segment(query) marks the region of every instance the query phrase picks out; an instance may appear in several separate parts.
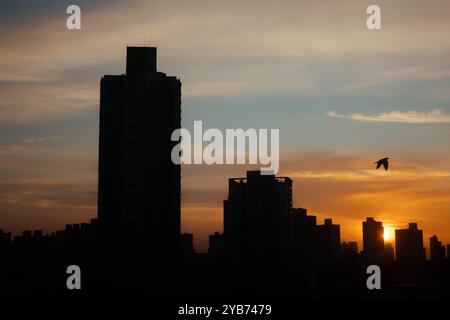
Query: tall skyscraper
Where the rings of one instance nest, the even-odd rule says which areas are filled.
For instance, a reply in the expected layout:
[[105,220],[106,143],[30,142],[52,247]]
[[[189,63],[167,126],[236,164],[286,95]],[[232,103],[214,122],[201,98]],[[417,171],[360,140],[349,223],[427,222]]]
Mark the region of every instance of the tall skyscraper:
[[384,228],[382,222],[376,221],[373,217],[368,217],[363,223],[363,250],[366,255],[370,257],[379,257],[383,255],[385,246],[384,241]]
[[445,260],[445,246],[443,246],[441,242],[436,235],[433,235],[430,239],[430,257],[431,261],[440,262],[444,260]]
[[229,179],[229,191],[228,200],[224,200],[224,232],[227,262],[231,264],[272,265],[286,265],[292,245],[291,235],[292,231],[291,215],[292,203],[292,179],[285,177],[276,177],[272,175],[261,175],[260,171],[247,171],[247,178],[235,178]]
[[143,282],[147,279],[151,282],[168,282],[179,254],[180,220],[180,166],[171,162],[171,151],[176,142],[171,141],[172,131],[181,127],[181,81],[156,70],[156,48],[146,47],[127,47],[127,56],[126,75],[105,75],[101,81],[100,106],[99,174],[98,217],[104,233],[104,245],[108,266],[120,273],[121,279]]
[[411,267],[419,265],[424,261],[425,257],[425,250],[423,244],[423,234],[422,230],[418,230],[417,223],[409,223],[408,229],[399,229],[395,230],[396,260],[402,265]]

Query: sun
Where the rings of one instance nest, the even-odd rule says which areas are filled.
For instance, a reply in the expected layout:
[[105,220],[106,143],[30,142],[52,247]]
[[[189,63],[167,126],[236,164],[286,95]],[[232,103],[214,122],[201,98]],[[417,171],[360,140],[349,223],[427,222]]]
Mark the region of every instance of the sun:
[[384,230],[384,234],[383,236],[385,241],[389,241],[393,240],[393,229],[390,227],[386,227],[385,225]]

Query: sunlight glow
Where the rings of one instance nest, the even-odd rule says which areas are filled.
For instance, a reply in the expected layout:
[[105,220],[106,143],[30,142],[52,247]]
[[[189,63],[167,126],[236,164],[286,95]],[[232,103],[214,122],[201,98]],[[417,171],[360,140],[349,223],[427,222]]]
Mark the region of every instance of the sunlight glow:
[[393,228],[386,226],[384,226],[384,239],[385,241],[389,241],[393,240],[393,236],[394,232]]

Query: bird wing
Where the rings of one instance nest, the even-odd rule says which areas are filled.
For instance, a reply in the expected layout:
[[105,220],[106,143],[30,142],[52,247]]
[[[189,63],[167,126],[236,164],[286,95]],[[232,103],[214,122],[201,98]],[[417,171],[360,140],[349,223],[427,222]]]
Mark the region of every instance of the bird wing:
[[389,164],[387,160],[386,159],[383,163],[383,165],[386,171],[388,170]]
[[379,169],[382,164],[379,160],[377,163],[376,161],[377,167],[376,165],[376,169]]

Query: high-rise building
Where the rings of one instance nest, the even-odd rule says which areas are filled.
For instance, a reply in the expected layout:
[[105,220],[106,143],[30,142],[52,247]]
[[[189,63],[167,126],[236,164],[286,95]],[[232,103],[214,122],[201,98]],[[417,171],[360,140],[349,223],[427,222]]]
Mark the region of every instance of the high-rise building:
[[441,242],[436,235],[433,235],[430,239],[430,257],[431,261],[439,262],[445,260],[445,246],[443,246]]
[[99,174],[98,217],[104,233],[104,247],[108,265],[127,279],[143,282],[148,278],[152,281],[168,282],[177,260],[179,249],[180,225],[180,166],[171,162],[171,150],[178,142],[171,141],[171,132],[181,127],[181,81],[156,70],[156,48],[148,47],[127,47],[127,56],[126,75],[106,75],[101,80],[100,107]]
[[224,201],[224,230],[226,259],[228,264],[265,265],[286,265],[292,245],[291,235],[292,231],[291,215],[292,203],[292,179],[285,177],[276,177],[272,175],[261,175],[260,171],[247,171],[247,178],[235,178],[229,179],[229,192],[228,199]]
[[384,241],[384,228],[382,222],[376,221],[373,217],[368,217],[363,223],[363,250],[366,255],[370,257],[379,257],[383,255],[385,246]]
[[318,233],[319,259],[321,263],[326,263],[331,261],[338,257],[340,250],[340,225],[334,224],[332,223],[332,219],[325,219],[323,225],[317,225]]
[[318,234],[316,221],[316,217],[307,215],[307,209],[301,208],[292,208],[293,232],[293,260],[295,265],[303,268],[312,267],[317,263],[318,239]]
[[425,250],[423,244],[423,234],[422,230],[418,230],[417,223],[409,223],[408,229],[399,229],[395,230],[396,260],[401,264],[405,266],[415,266],[422,263],[425,258]]

